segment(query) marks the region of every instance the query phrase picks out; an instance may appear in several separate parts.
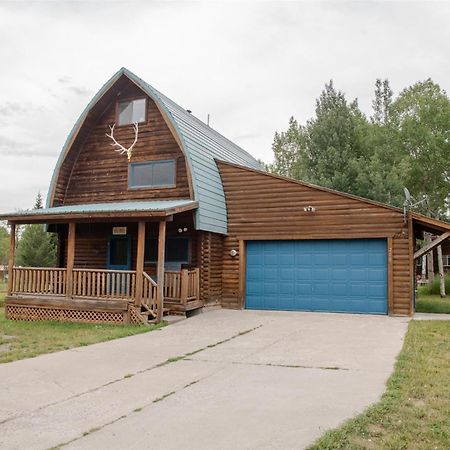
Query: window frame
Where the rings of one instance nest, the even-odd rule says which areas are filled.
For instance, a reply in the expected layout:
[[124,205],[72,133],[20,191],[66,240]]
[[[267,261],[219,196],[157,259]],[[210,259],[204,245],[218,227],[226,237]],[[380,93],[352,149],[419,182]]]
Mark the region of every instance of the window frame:
[[[144,189],[148,190],[149,189],[171,189],[176,188],[177,168],[177,159],[156,159],[158,160],[144,161],[133,161],[129,163],[128,168],[128,179],[127,181],[128,185],[128,189],[135,190]],[[174,183],[165,185],[145,185],[133,186],[131,182],[132,182],[133,178],[132,171],[132,167],[139,165],[158,164],[165,162],[169,162],[173,163],[174,171]]]
[[138,100],[145,100],[145,110],[144,117],[145,115],[145,120],[141,122],[138,122],[139,125],[146,124],[147,124],[148,120],[148,98],[145,96],[134,96],[130,97],[119,98],[116,100],[115,115],[115,120],[116,128],[121,127],[125,127],[131,125],[133,125],[134,122],[129,123],[125,124],[119,124],[119,104],[127,102],[132,102]]
[[[191,236],[185,235],[180,236],[176,235],[174,236],[167,236],[165,244],[167,248],[167,244],[169,240],[187,240],[188,250],[187,260],[178,261],[168,260],[167,258],[166,247],[165,250],[166,256],[165,263],[171,263],[190,264],[192,257],[192,241]],[[158,236],[154,235],[148,235],[145,239],[145,245],[147,249],[148,241],[153,240],[158,244]],[[145,252],[144,254],[144,264],[150,265],[157,264],[157,255],[155,260],[149,260],[145,258]]]

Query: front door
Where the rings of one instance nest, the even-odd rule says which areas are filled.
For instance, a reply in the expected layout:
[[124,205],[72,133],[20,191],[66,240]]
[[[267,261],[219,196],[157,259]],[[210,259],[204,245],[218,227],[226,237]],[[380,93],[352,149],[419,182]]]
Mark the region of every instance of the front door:
[[107,268],[113,270],[131,270],[131,240],[129,235],[114,235],[109,238],[108,247],[108,251]]

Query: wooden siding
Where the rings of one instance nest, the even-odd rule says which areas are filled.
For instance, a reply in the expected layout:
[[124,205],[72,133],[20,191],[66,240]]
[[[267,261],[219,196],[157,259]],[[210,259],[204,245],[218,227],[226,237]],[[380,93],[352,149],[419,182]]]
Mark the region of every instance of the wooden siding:
[[[75,257],[74,268],[103,269],[107,269],[107,256],[108,242],[109,238],[112,234],[112,228],[117,226],[121,227],[123,226],[127,227],[127,234],[131,235],[131,270],[136,270],[137,250],[137,223],[133,222],[128,223],[124,222],[116,222],[108,224],[102,223],[81,224],[77,224],[76,228],[75,247]],[[178,228],[186,228],[189,230],[181,235],[191,238],[189,264],[183,264],[181,268],[194,268],[198,266],[198,259],[199,255],[198,248],[198,237],[199,233],[194,230],[193,221],[193,212],[187,212],[176,215],[173,222],[168,222],[167,227],[167,237],[176,236],[181,236],[178,232]],[[61,255],[60,264],[61,267],[66,267],[67,261],[67,226],[59,225],[59,246]],[[158,237],[158,222],[148,222],[146,225],[146,237]],[[145,262],[144,271],[151,275],[156,275],[156,263],[149,264]]]
[[[189,184],[185,158],[170,130],[155,103],[130,81],[123,80],[120,85],[120,92],[117,96],[107,95],[103,102],[103,109],[94,108],[85,124],[79,138],[73,145],[61,167],[56,187],[54,200],[52,206],[77,204],[136,200],[190,198]],[[116,100],[134,97],[146,97],[148,102],[147,115],[147,122],[139,125],[139,139],[133,150],[132,162],[167,159],[174,159],[176,163],[176,187],[159,189],[128,189],[128,172],[129,164],[126,155],[121,155],[110,145],[112,141],[106,135],[110,125],[116,122]],[[134,140],[133,126],[116,126],[114,135],[118,141],[126,146]]]
[[[218,162],[226,197],[229,233],[224,240],[223,251],[222,296],[222,307],[239,308],[243,307],[240,279],[245,276],[240,260],[241,255],[230,257],[230,250],[234,249],[242,253],[244,247],[242,243],[248,240],[307,239],[392,238],[393,253],[391,310],[391,314],[410,314],[412,293],[411,272],[412,232],[404,222],[402,212],[329,191],[315,188],[304,184],[226,163]],[[313,213],[304,212],[305,206],[313,206],[317,210]]]
[[208,232],[202,232],[200,236],[199,249],[200,275],[200,293],[202,301],[206,304],[219,302],[222,295],[222,268],[223,246],[223,237],[219,234]]

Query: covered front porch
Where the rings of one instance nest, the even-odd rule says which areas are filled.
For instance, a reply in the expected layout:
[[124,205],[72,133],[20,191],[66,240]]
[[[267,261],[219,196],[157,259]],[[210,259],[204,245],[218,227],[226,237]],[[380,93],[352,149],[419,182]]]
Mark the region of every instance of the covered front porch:
[[[188,311],[202,306],[200,295],[200,271],[196,264],[196,233],[193,226],[193,211],[197,202],[185,201],[133,202],[121,204],[77,205],[73,207],[61,207],[38,210],[7,216],[11,229],[8,289],[5,303],[7,317],[12,320],[54,320],[87,322],[136,323],[160,322],[165,312],[184,314]],[[46,223],[49,229],[58,235],[58,267],[19,267],[14,264],[14,254],[16,246],[16,226],[20,224],[37,224]]]

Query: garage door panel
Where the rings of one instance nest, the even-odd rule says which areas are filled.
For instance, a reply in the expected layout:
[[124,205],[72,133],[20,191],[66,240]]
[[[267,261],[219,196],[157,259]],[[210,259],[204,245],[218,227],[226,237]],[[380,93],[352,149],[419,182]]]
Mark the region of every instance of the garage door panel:
[[316,266],[315,270],[312,271],[312,279],[315,280],[328,280],[330,276],[330,272],[328,268],[323,268],[320,266]]
[[387,310],[387,251],[386,240],[378,239],[354,239],[356,240],[284,241],[252,241],[247,243],[247,263],[246,308],[257,309],[305,310],[372,313],[385,314]]

